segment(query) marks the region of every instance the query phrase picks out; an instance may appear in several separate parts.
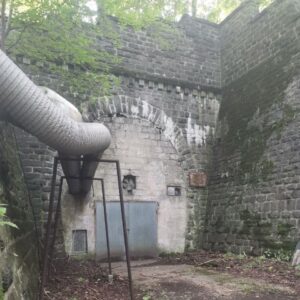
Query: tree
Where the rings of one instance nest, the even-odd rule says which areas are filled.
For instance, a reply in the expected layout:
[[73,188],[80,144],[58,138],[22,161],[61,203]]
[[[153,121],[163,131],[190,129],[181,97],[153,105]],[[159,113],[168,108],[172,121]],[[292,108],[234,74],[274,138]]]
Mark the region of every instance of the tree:
[[[204,11],[206,16],[204,16],[208,19],[213,22],[219,23],[223,20],[235,9],[245,0],[215,0],[212,7],[203,7],[204,3],[202,3],[202,12]],[[259,0],[258,4],[259,4],[261,10],[271,4],[274,0]]]
[[[33,61],[42,62],[47,62],[49,66],[49,71],[58,76],[72,89],[74,93],[90,94],[97,93],[102,89],[104,94],[112,83],[109,68],[119,60],[113,55],[100,49],[97,49],[95,41],[108,33],[100,27],[93,24],[94,12],[89,9],[86,0],[0,0],[1,6],[1,48],[12,56],[25,56]],[[116,43],[117,39],[111,39],[112,43]],[[68,71],[71,67],[72,72]]]
[[240,5],[243,0],[217,0],[214,7],[213,7],[209,13],[208,12],[207,18],[212,21],[218,23],[222,21],[224,19],[235,9]]
[[54,11],[58,9],[59,5],[62,1],[55,1],[21,0],[0,0],[0,8],[1,12],[0,16],[1,22],[1,28],[0,45],[2,50],[6,50],[6,41],[11,31],[18,31],[20,34],[24,31],[31,26],[35,26],[42,23],[45,19],[47,15],[50,11]]
[[135,27],[143,27],[155,22],[159,19],[174,20],[181,16],[185,10],[186,6],[186,0],[152,0],[148,1],[134,0],[126,0],[122,1],[116,0],[96,0],[98,5],[98,10],[103,12],[108,15],[115,16],[118,18],[121,23],[129,25]]
[[182,0],[154,0],[150,1],[130,0],[121,1],[117,0],[95,0],[98,6],[98,13],[87,5],[91,1],[85,0],[0,0],[1,8],[1,28],[0,47],[10,55],[15,56],[24,55],[33,61],[49,63],[51,72],[60,76],[70,86],[74,93],[87,94],[87,95],[98,94],[102,89],[102,94],[107,94],[112,84],[117,82],[116,78],[109,73],[112,66],[119,63],[118,57],[97,47],[97,40],[107,37],[115,48],[119,46],[118,34],[110,24],[110,19],[106,17],[107,14],[118,17],[120,24],[130,25],[138,28],[146,26],[159,18],[174,19],[183,9]]

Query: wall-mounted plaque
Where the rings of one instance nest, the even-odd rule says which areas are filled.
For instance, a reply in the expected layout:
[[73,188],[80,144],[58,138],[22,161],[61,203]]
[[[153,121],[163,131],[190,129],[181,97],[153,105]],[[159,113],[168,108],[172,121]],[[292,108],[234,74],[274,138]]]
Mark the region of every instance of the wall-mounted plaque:
[[206,187],[207,185],[207,174],[204,172],[192,172],[190,173],[189,174],[189,185],[192,187],[197,187],[201,188],[202,187]]

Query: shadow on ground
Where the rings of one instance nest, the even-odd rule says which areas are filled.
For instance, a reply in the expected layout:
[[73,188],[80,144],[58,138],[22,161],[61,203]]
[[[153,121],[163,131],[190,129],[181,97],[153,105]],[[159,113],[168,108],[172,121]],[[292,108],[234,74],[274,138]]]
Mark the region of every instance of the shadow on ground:
[[[175,265],[157,265],[152,262],[145,263],[133,262],[134,283],[137,291],[137,300],[141,299],[146,300],[196,300],[253,300],[257,299],[266,300],[299,300],[300,298],[294,290],[288,287],[275,284],[271,284],[259,279],[255,280],[250,278],[236,277],[229,274],[223,273],[183,264]],[[119,272],[121,273],[125,271],[121,271],[121,266]],[[115,271],[119,270],[116,267]]]
[[[148,260],[146,261],[136,261],[132,263],[132,269],[134,285],[135,300],[253,300],[259,299],[264,300],[300,300],[297,291],[287,284],[275,284],[259,277],[255,278],[250,278],[245,276],[212,270],[204,267],[186,264],[166,264],[166,262],[159,260]],[[114,281],[110,284],[107,280],[108,276],[106,264],[101,263],[90,260],[81,261],[77,260],[68,260],[57,263],[48,285],[45,290],[45,299],[58,300],[122,300],[129,299],[126,264],[122,262],[113,264]]]

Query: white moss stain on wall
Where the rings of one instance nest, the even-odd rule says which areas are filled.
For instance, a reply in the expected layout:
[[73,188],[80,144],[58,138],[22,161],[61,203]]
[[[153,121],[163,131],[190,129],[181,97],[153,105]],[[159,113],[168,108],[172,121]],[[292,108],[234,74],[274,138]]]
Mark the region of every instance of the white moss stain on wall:
[[[177,141],[176,128],[177,127],[172,118],[168,117],[167,115],[163,114],[162,119],[163,117],[164,128],[163,132],[165,137],[169,140],[176,150],[177,149],[178,149]],[[182,132],[179,128],[180,132],[182,135]]]
[[[210,98],[203,98],[199,104],[199,120],[200,124],[195,122],[197,121],[192,118],[192,114],[190,112],[187,120],[186,133],[186,137],[188,145],[190,146],[194,145],[199,146],[204,146],[207,142],[208,138],[214,136],[215,132],[215,128],[218,118],[220,104],[218,100],[214,98],[208,99]],[[209,116],[209,125],[206,121],[208,114]]]
[[192,124],[192,120],[191,115],[190,113],[187,122],[186,134],[188,145],[190,146],[194,144],[196,144],[198,146],[202,146],[206,144],[207,137],[208,137],[211,131],[211,127],[208,125],[201,126],[197,124]]

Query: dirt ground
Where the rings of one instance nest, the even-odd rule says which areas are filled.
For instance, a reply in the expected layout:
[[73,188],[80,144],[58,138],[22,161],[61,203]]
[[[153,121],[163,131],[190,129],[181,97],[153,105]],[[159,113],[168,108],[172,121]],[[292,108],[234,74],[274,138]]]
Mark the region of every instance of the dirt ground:
[[[192,254],[173,256],[155,260],[139,261],[132,262],[132,272],[133,276],[135,300],[213,300],[217,299],[224,300],[300,300],[300,270],[290,267],[289,263],[283,263],[277,261],[246,257],[232,256],[221,254],[202,252],[192,253]],[[58,262],[45,291],[45,299],[60,300],[108,300],[122,300],[129,299],[126,265],[124,262],[113,264],[114,283],[108,283],[107,264],[96,262],[92,260],[66,260]]]

